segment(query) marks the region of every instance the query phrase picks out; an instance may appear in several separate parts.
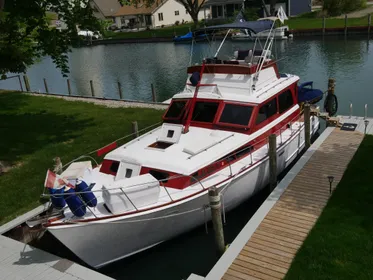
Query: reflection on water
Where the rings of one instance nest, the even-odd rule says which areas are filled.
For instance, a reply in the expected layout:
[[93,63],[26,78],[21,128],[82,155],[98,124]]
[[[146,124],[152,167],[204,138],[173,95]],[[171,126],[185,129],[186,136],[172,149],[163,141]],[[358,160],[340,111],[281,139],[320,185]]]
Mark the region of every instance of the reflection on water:
[[[175,45],[171,43],[151,43],[147,44],[131,44],[100,46],[74,49],[70,56],[70,77],[73,94],[91,96],[89,80],[93,81],[96,96],[103,96],[109,98],[119,98],[117,86],[118,80],[122,85],[124,99],[151,100],[151,83],[155,85],[158,100],[162,101],[168,99],[174,94],[183,89],[186,77],[186,69],[190,60],[191,45]],[[326,90],[328,77],[334,77],[337,81],[336,92],[340,99],[340,113],[344,114],[348,113],[349,102],[354,102],[354,114],[362,114],[364,104],[373,102],[370,92],[370,79],[373,66],[372,42],[363,37],[338,38],[322,37],[309,39],[299,38],[288,41],[282,41],[276,42],[276,48],[272,51],[279,59],[280,71],[295,74],[301,77],[301,81],[313,80],[316,87]],[[50,58],[46,58],[38,64],[29,69],[28,74],[32,90],[44,92],[43,78],[47,79],[50,92],[67,94],[67,86],[66,81],[55,67]],[[192,63],[200,62],[202,58],[213,56],[220,42],[202,43],[194,45]],[[235,50],[252,48],[253,42],[227,42],[223,47],[219,55],[223,59],[229,59]],[[0,81],[0,88],[19,89],[19,85],[16,79],[6,81]]]

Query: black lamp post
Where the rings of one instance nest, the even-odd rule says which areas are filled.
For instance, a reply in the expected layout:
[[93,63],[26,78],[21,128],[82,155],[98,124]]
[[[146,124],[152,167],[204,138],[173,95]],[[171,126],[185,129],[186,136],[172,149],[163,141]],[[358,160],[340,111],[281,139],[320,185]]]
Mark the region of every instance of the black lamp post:
[[330,186],[330,195],[332,191],[332,184],[334,180],[334,176],[328,176],[328,178]]

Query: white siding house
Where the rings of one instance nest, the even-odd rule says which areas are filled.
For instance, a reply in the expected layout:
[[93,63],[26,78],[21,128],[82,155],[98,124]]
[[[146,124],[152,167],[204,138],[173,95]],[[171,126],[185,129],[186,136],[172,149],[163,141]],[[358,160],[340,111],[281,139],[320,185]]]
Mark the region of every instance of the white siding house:
[[[159,7],[153,12],[152,17],[153,27],[158,27],[164,25],[166,26],[175,24],[176,21],[179,21],[179,23],[186,22],[193,22],[192,18],[186,10],[184,6],[175,0],[167,0]],[[205,11],[207,19],[210,11],[207,7],[205,8],[201,8],[200,13],[199,11],[198,19],[201,20],[205,18]]]
[[[115,15],[115,19],[116,25],[120,28],[123,26],[130,26],[130,28],[140,28],[149,26],[154,28],[164,26],[174,25],[177,21],[181,24],[184,22],[192,22],[192,18],[186,10],[184,6],[175,0],[162,0],[164,1],[155,2],[151,7],[147,7],[146,5],[142,3],[137,6],[123,6]],[[210,13],[209,7],[202,7],[197,18],[201,20],[209,17]]]

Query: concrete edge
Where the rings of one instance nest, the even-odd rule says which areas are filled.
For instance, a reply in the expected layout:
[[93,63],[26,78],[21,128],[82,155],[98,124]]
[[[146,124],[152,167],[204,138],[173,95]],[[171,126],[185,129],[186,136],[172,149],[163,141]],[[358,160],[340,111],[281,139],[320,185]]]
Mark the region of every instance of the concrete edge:
[[26,213],[19,216],[7,223],[1,226],[0,227],[0,235],[6,232],[32,218],[38,215],[44,211],[48,209],[49,203],[44,203],[46,204],[41,205]]
[[227,250],[215,265],[205,278],[205,280],[214,280],[221,279],[230,266],[236,258],[242,249],[251,237],[257,228],[281,196],[286,189],[320,146],[327,138],[335,128],[334,127],[330,127],[325,130],[313,144],[304,154],[293,167],[269,196],[249,221],[241,231]]

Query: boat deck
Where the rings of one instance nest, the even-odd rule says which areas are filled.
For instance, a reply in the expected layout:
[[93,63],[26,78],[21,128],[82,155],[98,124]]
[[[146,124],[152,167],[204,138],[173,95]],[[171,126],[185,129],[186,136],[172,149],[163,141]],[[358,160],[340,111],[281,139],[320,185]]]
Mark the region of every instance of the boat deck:
[[330,197],[328,176],[334,176],[333,189],[338,185],[348,165],[365,135],[357,131],[348,131],[329,127],[303,156],[259,209],[205,279],[221,279],[230,280],[253,279],[282,279],[286,274],[298,250],[321,214]]

